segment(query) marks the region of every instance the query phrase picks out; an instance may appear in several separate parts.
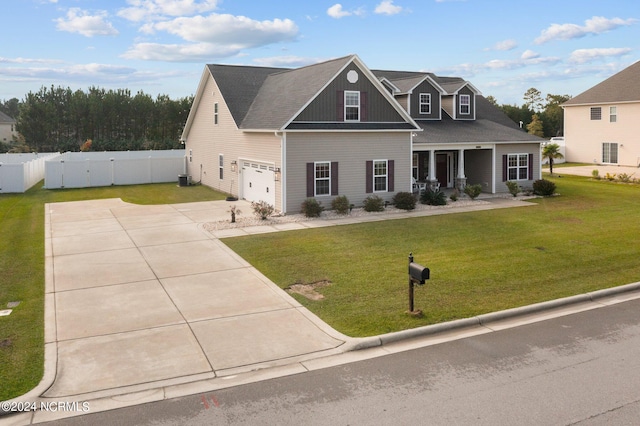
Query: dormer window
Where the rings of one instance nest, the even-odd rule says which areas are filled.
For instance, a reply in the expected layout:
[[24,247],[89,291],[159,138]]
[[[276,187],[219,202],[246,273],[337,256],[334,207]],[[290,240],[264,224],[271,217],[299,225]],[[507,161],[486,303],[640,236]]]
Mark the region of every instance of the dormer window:
[[419,96],[419,110],[420,114],[430,114],[431,112],[431,94],[429,93],[420,93]]
[[459,98],[460,105],[459,106],[459,111],[460,115],[466,115],[470,114],[470,95],[460,95]]
[[344,91],[344,117],[345,121],[360,121],[360,91]]

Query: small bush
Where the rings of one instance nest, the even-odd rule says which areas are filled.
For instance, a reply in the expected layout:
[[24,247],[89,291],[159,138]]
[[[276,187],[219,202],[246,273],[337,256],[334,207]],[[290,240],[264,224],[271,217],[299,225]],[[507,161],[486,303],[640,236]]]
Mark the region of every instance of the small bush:
[[629,183],[633,181],[632,175],[630,175],[626,173],[620,173],[617,178],[618,178],[619,181],[625,183]]
[[376,195],[371,195],[366,198],[363,203],[364,205],[364,210],[368,212],[379,212],[384,210],[384,202],[382,198]]
[[479,196],[482,191],[482,185],[480,184],[476,184],[472,185],[466,185],[464,189],[465,194],[467,195],[473,200]]
[[600,174],[599,176],[599,171],[597,169],[593,169],[591,173],[593,179],[597,179],[597,180],[601,179]]
[[411,210],[415,209],[416,199],[414,195],[408,192],[399,192],[395,194],[392,200],[396,208],[407,210]]
[[449,197],[453,202],[457,201],[460,195],[459,189],[455,187],[452,193]]
[[332,208],[335,212],[339,214],[344,215],[348,214],[350,210],[350,205],[349,201],[347,197],[343,195],[344,196],[339,196],[333,199],[331,204]]
[[533,182],[533,190],[534,194],[542,196],[550,196],[554,194],[556,187],[555,183],[545,179],[541,179]]
[[445,193],[439,190],[435,191],[429,188],[428,188],[421,194],[420,201],[423,204],[438,206],[441,205],[446,205],[446,197]]
[[607,172],[605,176],[605,179],[610,181],[614,181],[616,178],[616,174],[611,174]]
[[264,201],[260,201],[258,202],[252,202],[251,204],[254,214],[259,218],[263,220],[267,219],[267,218],[273,214],[275,210],[274,206],[271,205]]
[[314,198],[309,198],[302,202],[301,208],[302,212],[305,216],[310,218],[313,217],[319,217],[324,209],[318,201]]
[[513,196],[514,197],[516,197],[519,192],[520,189],[519,186],[516,181],[506,181],[506,185],[509,191]]

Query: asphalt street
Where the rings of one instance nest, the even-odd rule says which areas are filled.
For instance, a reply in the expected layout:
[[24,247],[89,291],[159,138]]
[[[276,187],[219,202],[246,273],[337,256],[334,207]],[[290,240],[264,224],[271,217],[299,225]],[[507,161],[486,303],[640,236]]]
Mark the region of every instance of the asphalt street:
[[382,425],[417,424],[440,425],[636,425],[640,416],[640,298],[609,306],[506,329],[324,369],[211,392],[66,419],[50,424],[71,425],[119,424],[155,425],[251,425],[256,424],[301,425]]

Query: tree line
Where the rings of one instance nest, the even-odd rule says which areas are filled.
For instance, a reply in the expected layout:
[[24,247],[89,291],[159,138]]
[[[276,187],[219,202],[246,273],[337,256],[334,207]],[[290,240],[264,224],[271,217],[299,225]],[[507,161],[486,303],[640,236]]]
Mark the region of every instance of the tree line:
[[522,123],[522,127],[529,133],[547,139],[563,135],[564,123],[564,117],[561,105],[572,97],[569,95],[559,95],[549,94],[543,99],[541,92],[535,88],[530,88],[524,93],[523,98],[524,102],[521,106],[505,104],[499,105],[496,99],[492,96],[486,97],[490,102],[499,108],[516,123]]
[[29,92],[22,101],[14,98],[0,103],[0,110],[16,120],[16,129],[21,136],[10,143],[0,147],[0,152],[57,152],[76,151],[89,148],[98,151],[163,149],[177,149],[182,147],[179,140],[193,101],[193,96],[172,100],[166,95],[159,95],[155,98],[141,91],[132,96],[128,89],[107,90],[92,86],[86,91],[52,86],[48,88],[43,86],[37,93]]

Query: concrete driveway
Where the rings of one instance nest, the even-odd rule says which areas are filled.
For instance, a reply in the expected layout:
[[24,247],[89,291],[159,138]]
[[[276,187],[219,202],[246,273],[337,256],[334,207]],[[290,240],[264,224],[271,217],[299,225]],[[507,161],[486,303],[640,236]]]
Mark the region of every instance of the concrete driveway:
[[[346,338],[330,328],[209,233],[198,224],[228,218],[228,202],[214,202],[146,206],[129,204],[118,199],[46,204],[46,320],[47,370],[55,370],[55,379],[43,396],[50,398],[81,396],[86,399],[161,387],[169,383],[186,383],[291,363],[305,357],[328,354],[345,343]],[[250,204],[239,201],[234,203],[249,212]]]
[[[554,175],[574,175],[591,177],[593,170],[598,170],[599,176],[604,177],[607,173],[616,175],[625,173],[637,179],[640,179],[640,168],[627,166],[604,165],[560,167],[556,164],[554,167]],[[548,171],[548,168],[544,170]]]

